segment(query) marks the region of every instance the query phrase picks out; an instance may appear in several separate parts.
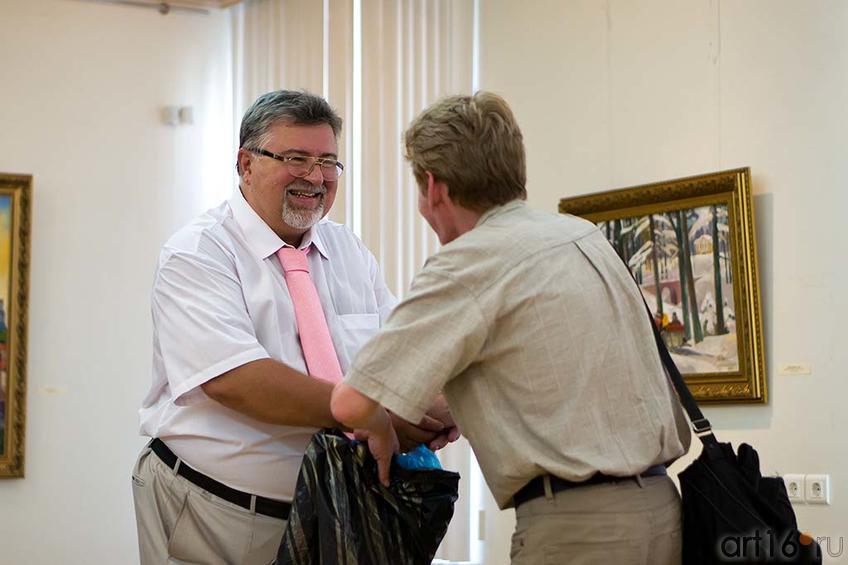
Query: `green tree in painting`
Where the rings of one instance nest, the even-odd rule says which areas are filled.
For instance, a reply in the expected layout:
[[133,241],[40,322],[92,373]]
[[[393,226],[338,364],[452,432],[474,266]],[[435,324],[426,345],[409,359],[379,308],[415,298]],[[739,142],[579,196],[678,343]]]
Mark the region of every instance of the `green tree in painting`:
[[690,311],[693,328],[693,334],[695,343],[703,342],[703,332],[700,319],[697,297],[695,290],[695,282],[694,271],[692,263],[692,245],[691,238],[689,234],[689,215],[685,210],[679,211],[682,224],[681,230],[683,235],[683,255],[686,265],[686,272],[687,276],[686,281],[690,303]]
[[685,261],[683,260],[682,243],[683,239],[681,233],[679,212],[668,214],[668,218],[672,225],[674,230],[677,245],[676,249],[678,272],[678,276],[680,284],[681,300],[681,307],[683,315],[683,321],[685,340],[691,339],[690,328],[690,319],[688,293],[688,289],[685,283],[686,277]]
[[685,210],[679,210],[669,214],[667,218],[671,221],[677,240],[677,248],[678,268],[680,283],[685,333],[686,339],[694,339],[695,343],[703,342],[703,332],[701,327],[694,284],[694,277],[691,260],[688,216]]
[[656,297],[656,305],[657,313],[661,318],[663,314],[663,305],[661,289],[659,264],[658,255],[662,246],[658,245],[656,225],[653,215],[649,215],[648,219],[650,234],[652,267],[654,275],[654,282]]
[[652,284],[655,296],[656,312],[661,317],[665,310],[662,294],[662,281],[668,268],[668,258],[676,256],[678,247],[673,227],[664,215],[649,215],[639,217],[618,219],[603,222],[600,226],[619,255],[624,261],[641,287],[643,283],[646,269],[650,260],[650,268],[654,275]]
[[628,218],[614,220],[613,229],[613,236],[612,243],[618,254],[626,264],[629,264],[631,253],[632,219]]
[[612,237],[610,240],[620,257],[624,258],[623,252],[621,248],[621,231],[622,231],[620,218],[613,221],[613,230]]
[[641,286],[644,281],[644,272],[650,260],[650,268],[654,274],[653,283],[656,300],[656,314],[662,316],[664,308],[662,301],[661,284],[660,257],[666,255],[662,240],[662,232],[657,228],[655,219],[653,215],[632,218],[630,226],[631,232],[631,242],[628,266]]
[[720,245],[721,239],[719,230],[718,213],[718,207],[714,204],[711,208],[712,239],[713,245],[712,244],[714,266],[713,269],[714,276],[716,317],[715,330],[715,335],[722,335],[728,333],[724,317],[724,307],[722,289],[722,275],[720,255]]

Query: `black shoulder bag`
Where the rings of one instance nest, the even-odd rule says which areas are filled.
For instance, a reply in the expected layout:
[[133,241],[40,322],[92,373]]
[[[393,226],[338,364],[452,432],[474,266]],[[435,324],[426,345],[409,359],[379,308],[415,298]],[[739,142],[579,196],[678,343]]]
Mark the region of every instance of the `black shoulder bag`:
[[683,565],[709,565],[723,563],[765,564],[772,563],[813,565],[823,563],[820,545],[809,536],[799,532],[795,515],[782,479],[778,477],[763,477],[760,471],[758,455],[750,445],[742,443],[735,455],[730,443],[720,443],[712,432],[710,423],[703,415],[672,359],[649,310],[649,316],[660,356],[696,434],[704,446],[699,457],[678,475],[681,489],[683,513]]

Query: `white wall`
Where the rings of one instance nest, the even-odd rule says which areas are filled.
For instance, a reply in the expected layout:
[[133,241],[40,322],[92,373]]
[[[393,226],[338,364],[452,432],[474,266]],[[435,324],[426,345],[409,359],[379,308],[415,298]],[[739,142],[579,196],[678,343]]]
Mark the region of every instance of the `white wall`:
[[[77,564],[129,564],[138,562],[130,480],[132,464],[143,442],[137,431],[136,411],[150,381],[149,291],[159,247],[171,232],[201,210],[226,197],[231,189],[232,136],[229,25],[226,13],[160,15],[156,11],[61,0],[0,0],[0,171],[34,175],[25,479],[0,480],[0,565]],[[194,106],[195,124],[172,128],[159,122],[159,107],[169,104]]]
[[[560,197],[740,166],[752,167],[758,224],[770,404],[706,409],[723,440],[750,442],[759,449],[765,471],[832,474],[833,506],[796,508],[802,527],[815,535],[848,536],[847,453],[841,434],[848,421],[841,399],[848,391],[840,370],[848,365],[839,330],[848,310],[842,289],[848,287],[846,266],[838,261],[840,214],[848,202],[848,138],[848,4],[843,2],[660,0],[628,1],[484,0],[481,4],[481,87],[503,93],[512,105],[527,137],[531,205],[553,211]],[[142,440],[137,434],[135,411],[149,382],[150,334],[148,294],[158,248],[170,233],[197,212],[226,196],[231,188],[231,89],[228,17],[223,12],[203,15],[171,14],[63,0],[0,0],[0,171],[34,174],[34,213],[30,298],[26,478],[0,481],[0,565],[132,563],[137,561],[129,473]],[[487,565],[505,564],[512,526],[511,513],[487,513]],[[196,124],[173,129],[158,122],[158,108],[165,104],[194,105]],[[776,376],[776,366],[792,361],[812,364],[811,377]]]
[[[502,93],[511,104],[524,131],[528,154],[530,204],[554,212],[561,197],[743,166],[751,166],[758,233],[769,404],[706,408],[721,440],[751,443],[759,450],[764,473],[830,473],[832,484],[832,506],[799,506],[796,510],[802,529],[816,536],[833,535],[832,549],[839,549],[838,536],[848,539],[848,450],[845,446],[848,349],[841,342],[847,311],[848,268],[840,256],[845,242],[843,213],[848,207],[848,3],[838,1],[594,0],[481,1],[480,87]],[[514,513],[488,513],[486,565],[506,563]],[[780,363],[810,363],[814,373],[806,378],[776,375]],[[690,457],[674,466],[678,472],[700,451],[696,444]],[[848,562],[847,556],[829,562]]]

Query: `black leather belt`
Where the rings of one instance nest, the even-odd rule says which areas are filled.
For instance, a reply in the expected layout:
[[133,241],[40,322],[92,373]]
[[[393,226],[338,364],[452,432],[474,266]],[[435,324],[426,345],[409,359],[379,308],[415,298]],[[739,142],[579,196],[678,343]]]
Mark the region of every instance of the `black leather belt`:
[[[605,475],[601,473],[597,473],[585,481],[575,482],[566,480],[550,475],[551,488],[554,493],[574,488],[600,484],[630,480],[638,480],[636,476],[629,476],[621,477]],[[532,480],[513,496],[514,505],[516,508],[528,501],[541,496],[545,495],[544,480],[544,476],[538,476]],[[638,476],[639,478],[643,478],[667,475],[665,465],[657,465],[649,468]]]
[[[234,489],[207,476],[189,467],[185,462],[181,462],[177,470],[177,474],[185,478],[197,486],[220,498],[249,510],[251,509],[251,499],[254,495]],[[292,504],[256,495],[254,509],[257,513],[276,518],[288,520]],[[168,466],[173,469],[177,462],[178,458],[160,439],[154,438],[149,445],[154,453]]]

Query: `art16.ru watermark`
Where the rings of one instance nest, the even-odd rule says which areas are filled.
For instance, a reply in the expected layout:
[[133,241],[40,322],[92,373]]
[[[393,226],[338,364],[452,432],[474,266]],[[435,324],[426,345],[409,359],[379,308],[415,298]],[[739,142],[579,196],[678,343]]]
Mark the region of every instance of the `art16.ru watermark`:
[[769,529],[764,531],[754,531],[749,535],[733,535],[722,538],[718,548],[718,554],[723,562],[747,561],[752,559],[763,560],[767,562],[787,562],[795,558],[800,554],[812,552],[811,545],[815,541],[820,548],[815,551],[820,559],[824,553],[833,559],[842,556],[844,552],[844,541],[843,537],[834,538],[830,536],[815,537],[802,533],[797,539],[789,534],[782,534]]

